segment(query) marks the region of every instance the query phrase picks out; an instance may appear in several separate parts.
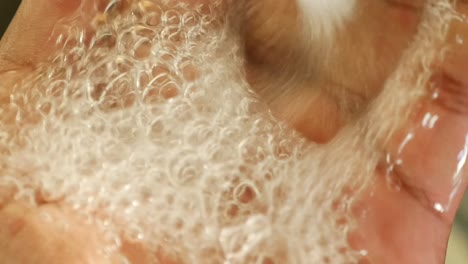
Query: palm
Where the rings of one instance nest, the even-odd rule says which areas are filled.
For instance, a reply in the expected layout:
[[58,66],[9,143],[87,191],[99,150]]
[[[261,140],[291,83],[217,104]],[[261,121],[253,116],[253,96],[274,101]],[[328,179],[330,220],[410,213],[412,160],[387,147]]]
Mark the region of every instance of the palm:
[[[463,179],[466,138],[468,119],[465,102],[466,78],[461,70],[467,66],[466,47],[459,47],[436,71],[433,81],[437,86],[439,97],[435,100],[423,99],[413,111],[413,116],[382,150],[382,161],[375,175],[375,183],[364,195],[355,212],[359,219],[360,229],[349,237],[351,242],[357,249],[366,249],[367,259],[374,263],[440,263],[444,261],[447,242],[454,216],[466,185]],[[349,118],[327,92],[323,92],[316,87],[329,86],[333,89],[350,89],[364,101],[359,107],[363,107],[376,98],[383,87],[386,80],[396,65],[395,57],[399,58],[405,46],[415,34],[421,13],[422,1],[407,2],[398,0],[385,3],[362,1],[360,8],[370,10],[369,14],[357,16],[351,27],[349,35],[367,34],[367,39],[350,38],[367,48],[374,48],[380,63],[376,70],[365,67],[374,63],[358,65],[344,54],[335,63],[346,64],[343,68],[356,73],[351,67],[363,66],[367,72],[357,78],[350,76],[346,79],[340,76],[340,67],[330,67],[337,70],[336,77],[325,69],[325,75],[330,74],[324,82],[320,77],[297,74],[293,77],[283,76],[273,66],[279,57],[283,66],[290,55],[292,67],[297,65],[293,54],[285,51],[295,50],[288,41],[258,45],[263,40],[255,36],[262,36],[264,41],[283,38],[290,39],[295,29],[291,25],[286,33],[276,29],[273,22],[261,23],[257,21],[273,9],[284,22],[277,21],[278,24],[295,24],[296,9],[282,7],[283,12],[265,4],[254,4],[252,8],[257,13],[252,24],[264,26],[247,31],[256,42],[248,43],[252,71],[259,74],[250,75],[251,83],[271,104],[279,117],[290,123],[306,136],[315,141],[326,142],[334,138],[340,128],[352,125],[356,117]],[[454,24],[451,31],[463,35],[467,29],[459,24]],[[359,50],[351,52],[353,58],[373,53]],[[429,128],[428,118],[437,119],[433,128]],[[288,79],[288,90],[282,92],[284,79]],[[365,22],[376,25],[383,30],[375,30]],[[403,160],[403,165],[394,165],[397,159]],[[346,88],[340,87],[335,83],[345,83]],[[385,161],[387,154],[390,159],[390,165]],[[459,9],[463,13],[464,6],[460,4]],[[347,43],[339,47],[346,50]],[[403,152],[398,150],[404,144]],[[360,111],[356,115],[359,120]],[[269,74],[272,70],[276,75]],[[448,40],[453,40],[453,34]],[[279,96],[275,90],[280,90]],[[414,139],[407,136],[414,135]]]
[[[463,182],[458,182],[458,192],[448,201],[455,185],[451,177],[458,164],[457,158],[464,147],[468,122],[464,105],[456,104],[466,96],[463,75],[453,69],[463,65],[468,59],[454,62],[455,66],[445,64],[441,69],[441,99],[425,103],[422,108],[386,146],[382,146],[382,154],[387,152],[404,160],[404,166],[396,166],[391,175],[387,175],[388,164],[382,161],[382,165],[375,174],[375,184],[365,192],[355,211],[361,228],[350,236],[351,244],[358,249],[364,248],[369,251],[368,258],[374,263],[439,263],[443,261],[447,240],[456,209],[465,186]],[[314,77],[298,70],[302,66],[307,66],[308,62],[296,59],[304,56],[302,47],[293,47],[300,27],[297,23],[297,10],[287,1],[277,2],[274,6],[255,4],[251,6],[254,15],[246,20],[248,62],[246,67],[252,85],[264,99],[270,102],[276,114],[312,140],[325,143],[331,140],[341,128],[350,125],[379,94],[388,76],[395,68],[408,40],[413,36],[419,16],[418,8],[409,12],[393,5],[373,4],[374,0],[368,0],[372,13],[356,20],[350,29],[354,34],[348,34],[342,41],[363,41],[362,51],[364,57],[370,45],[385,45],[385,53],[377,54],[361,65],[363,71],[354,78],[347,78],[346,72],[353,68],[354,58],[360,54],[342,52],[328,69],[335,69],[337,64],[345,66],[335,72],[330,70],[321,70]],[[44,59],[50,51],[22,43],[45,43],[54,22],[54,16],[50,16],[50,21],[22,21],[12,28],[10,35],[1,46],[4,59],[1,81],[7,87],[29,74],[29,68]],[[44,224],[37,216],[42,210],[53,210],[46,207],[33,212],[14,205],[0,212],[0,219],[10,226],[20,220],[21,233],[9,233],[0,229],[0,242],[9,241],[12,234],[18,241],[33,241],[23,248],[8,243],[0,248],[0,256],[15,257],[7,254],[26,256],[24,250],[38,251],[36,258],[43,258],[46,264],[55,261],[62,264],[66,258],[84,259],[89,249],[65,245],[69,250],[58,256],[47,255],[47,249],[34,241],[40,241],[44,235],[35,231]],[[343,84],[351,87],[349,103],[338,104],[336,94],[313,88],[324,85],[328,90],[341,89]],[[27,34],[19,35],[25,25],[37,23],[43,24],[42,40],[28,39]],[[417,126],[428,111],[441,117],[434,129],[425,129]],[[100,242],[98,237],[92,238],[93,243],[86,243],[87,235],[80,234],[82,229],[72,229],[73,242],[92,245]],[[402,153],[398,155],[398,148],[408,133],[416,131],[418,136],[407,145]],[[386,29],[384,34],[363,26],[377,20],[381,19],[379,26]],[[142,249],[134,245],[128,245],[129,255],[139,255]],[[64,239],[58,234],[47,246],[56,247]],[[73,4],[55,11],[56,19],[63,15]],[[265,24],[261,20],[273,12],[277,19]],[[290,25],[293,30],[278,31],[277,25]],[[62,212],[67,222],[77,223],[70,214]],[[294,84],[286,92],[282,90],[283,83]],[[401,190],[389,189],[389,179]],[[412,25],[402,30],[401,19]],[[274,67],[280,59],[284,68]],[[4,96],[0,95],[0,100],[7,100],[7,90]],[[448,82],[447,76],[454,78],[457,82]],[[34,260],[18,259],[20,263]],[[376,69],[373,60],[379,58]],[[88,228],[86,233],[93,233],[92,228]],[[286,12],[278,12],[278,6]],[[272,36],[279,41],[271,42]],[[57,227],[50,225],[52,232]]]

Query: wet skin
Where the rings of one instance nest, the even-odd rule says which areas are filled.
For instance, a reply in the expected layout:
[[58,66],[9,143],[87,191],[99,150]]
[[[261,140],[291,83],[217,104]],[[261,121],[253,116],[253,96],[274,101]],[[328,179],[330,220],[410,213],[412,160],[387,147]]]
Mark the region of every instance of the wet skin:
[[[421,13],[423,1],[385,1],[365,0],[359,1],[357,10],[367,10],[357,13],[337,36],[342,45],[330,64],[310,63],[317,56],[307,51],[307,45],[290,39],[303,41],[299,36],[303,27],[298,21],[298,7],[289,1],[281,0],[272,5],[271,1],[257,2],[251,6],[251,16],[245,18],[244,31],[246,41],[247,71],[251,84],[271,105],[276,114],[310,139],[325,144],[333,138],[339,130],[361,114],[361,110],[379,94],[385,81],[396,66],[399,58],[415,33]],[[458,155],[465,144],[465,135],[468,130],[468,92],[468,80],[460,69],[466,68],[468,61],[468,44],[461,44],[444,62],[437,66],[434,77],[441,95],[437,100],[424,100],[415,111],[415,115],[394,137],[390,144],[383,146],[381,151],[395,154],[409,130],[419,135],[406,147],[402,157],[406,165],[392,174],[400,183],[398,191],[388,187],[385,168],[375,170],[375,184],[363,196],[354,211],[362,227],[350,236],[350,243],[357,249],[365,248],[369,253],[367,257],[372,263],[443,263],[448,238],[455,214],[467,181],[460,182],[458,190],[445,212],[441,213],[433,207],[440,201],[444,203],[453,191],[452,174]],[[108,259],[98,255],[94,249],[102,243],[96,228],[82,224],[68,209],[56,204],[45,204],[37,208],[30,208],[22,204],[10,201],[0,205],[0,259],[7,259],[11,263],[82,263],[91,259],[95,263],[109,263]],[[24,1],[6,36],[0,44],[0,73],[1,87],[9,87],[28,74],[54,51],[48,43],[54,25],[61,18],[70,15],[80,2],[52,0],[41,1]],[[136,263],[145,263],[149,257],[142,246],[125,244],[122,250]],[[284,96],[269,96],[270,89],[280,89],[283,80],[292,80],[296,87]],[[434,129],[424,129],[419,125],[429,111],[441,117]],[[64,232],[59,225],[51,224],[40,217],[44,211],[54,215],[71,227]],[[468,35],[467,25],[453,23],[451,31]],[[350,105],[342,106],[341,102],[349,99],[336,96],[337,89],[344,89],[349,96]],[[0,92],[0,100],[8,101],[8,89]],[[279,76],[276,66],[280,60],[284,68]],[[289,30],[275,30],[279,25],[290,25]],[[175,263],[160,254],[159,258],[168,264]],[[461,12],[468,11],[464,3],[457,5]],[[351,51],[346,47],[350,43],[359,43]],[[359,62],[359,67],[355,66],[358,55],[366,59]],[[354,75],[346,74],[355,68],[360,69]],[[312,71],[299,71],[302,66]],[[323,125],[326,121],[333,120],[332,124]],[[307,58],[298,63],[297,57]],[[447,40],[454,41],[455,33]],[[0,192],[4,197],[9,194]],[[287,76],[294,73],[294,78]]]

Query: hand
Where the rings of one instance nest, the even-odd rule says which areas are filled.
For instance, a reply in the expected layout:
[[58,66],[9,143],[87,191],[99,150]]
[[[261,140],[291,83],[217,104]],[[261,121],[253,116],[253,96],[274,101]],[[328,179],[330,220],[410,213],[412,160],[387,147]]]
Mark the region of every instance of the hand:
[[[11,193],[7,190],[0,188],[0,258],[4,264],[30,264],[94,263],[98,264],[115,263],[116,259],[103,254],[98,249],[103,248],[104,242],[101,234],[96,227],[89,224],[70,210],[57,203],[44,203],[37,207],[32,207],[24,203],[11,201]],[[81,0],[70,0],[64,1],[52,0],[44,1],[24,0],[21,5],[14,19],[0,44],[0,105],[9,104],[9,94],[12,87],[24,77],[30,75],[39,64],[44,62],[55,50],[53,43],[53,34],[58,22],[72,15],[80,4]],[[128,243],[124,243],[121,250],[134,263],[143,263],[149,258],[141,246]]]
[[[316,142],[329,142],[344,128],[352,126],[358,120],[366,119],[370,105],[387,100],[378,97],[415,35],[422,16],[424,1],[389,0],[385,1],[357,1],[354,14],[337,30],[335,42],[331,43],[302,34],[315,26],[297,23],[301,20],[301,7],[295,6],[288,1],[281,1],[273,3],[257,1],[251,5],[253,16],[248,18],[246,27],[248,66],[255,74],[249,75],[251,83],[263,97],[268,99],[277,115],[291,124],[305,136]],[[463,71],[468,65],[467,46],[465,41],[453,47],[442,62],[436,63],[431,81],[428,86],[435,85],[437,89],[427,87],[427,96],[422,98],[413,107],[411,118],[404,122],[390,141],[379,147],[393,159],[403,161],[402,165],[393,167],[389,177],[388,165],[383,159],[375,174],[375,185],[363,197],[356,209],[356,214],[361,216],[359,230],[349,238],[357,249],[366,249],[370,263],[444,263],[447,242],[455,214],[466,187],[466,171],[463,160],[468,122],[464,97],[467,87],[467,80]],[[468,26],[454,20],[445,43],[455,43],[468,34]],[[424,118],[437,118],[436,126],[430,130],[427,123],[422,126]],[[468,9],[461,0],[455,8],[464,15]],[[431,98],[431,93],[438,93],[437,99]],[[319,49],[319,55],[309,53]],[[389,188],[389,181],[397,190]],[[307,71],[294,70],[306,67]],[[331,60],[323,65],[319,63]],[[385,121],[385,112],[381,117]]]
[[[251,6],[253,13],[245,19],[248,76],[251,84],[272,106],[277,115],[313,141],[328,143],[342,129],[350,126],[364,116],[364,109],[377,100],[390,74],[396,67],[409,41],[414,35],[420,18],[421,6],[402,7],[402,1],[381,1],[359,1],[360,6],[373,11],[366,14],[357,14],[339,35],[343,43],[335,57],[329,58],[331,64],[314,63],[313,58],[323,62],[324,58],[308,50],[309,45],[320,46],[321,39],[304,40],[299,34],[306,26],[299,21],[299,8],[288,1],[279,1],[272,6],[267,1]],[[453,192],[452,170],[458,165],[457,157],[465,145],[465,138],[467,122],[463,103],[465,84],[464,75],[456,69],[463,68],[468,61],[468,48],[463,44],[441,64],[437,66],[434,80],[439,84],[440,96],[438,100],[422,99],[412,118],[404,122],[389,142],[381,145],[382,151],[398,157],[398,149],[409,131],[417,135],[406,147],[400,157],[406,165],[393,171],[393,180],[398,181],[399,192],[388,187],[387,167],[383,162],[382,169],[377,169],[373,186],[365,192],[355,211],[361,228],[349,237],[355,249],[368,249],[368,259],[375,263],[443,263],[447,239],[466,181],[457,182],[457,191],[448,203],[447,199]],[[95,252],[103,243],[97,229],[87,225],[69,209],[59,204],[45,204],[36,209],[0,196],[0,202],[5,201],[0,212],[0,258],[13,263],[102,263],[111,263],[111,259]],[[50,42],[52,32],[58,20],[71,15],[79,1],[24,1],[18,14],[0,45],[2,91],[1,102],[8,102],[9,88],[29,74],[39,64],[45,61],[54,51]],[[149,258],[142,245],[126,244],[122,250],[135,263],[143,263]],[[437,114],[440,118],[433,130],[417,126],[428,112]],[[63,220],[63,225],[48,221],[42,216],[44,212]],[[357,55],[364,58],[356,73],[351,76]],[[361,43],[359,52],[345,49],[351,43]],[[465,26],[453,24],[454,32],[466,32]],[[158,258],[167,263],[172,263],[161,254]],[[296,85],[285,90],[283,83]],[[278,69],[279,60],[283,66]],[[273,14],[274,19],[266,20]],[[382,46],[390,47],[383,51]]]

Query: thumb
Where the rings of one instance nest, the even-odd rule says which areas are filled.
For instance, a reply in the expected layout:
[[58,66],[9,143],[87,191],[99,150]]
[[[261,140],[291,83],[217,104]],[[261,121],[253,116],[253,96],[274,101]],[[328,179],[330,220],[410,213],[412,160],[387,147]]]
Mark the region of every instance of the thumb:
[[32,67],[42,60],[53,51],[53,46],[51,42],[51,35],[57,22],[69,15],[80,6],[82,0],[44,0],[40,1],[32,0],[23,0],[12,22],[0,43],[0,73],[13,70]]

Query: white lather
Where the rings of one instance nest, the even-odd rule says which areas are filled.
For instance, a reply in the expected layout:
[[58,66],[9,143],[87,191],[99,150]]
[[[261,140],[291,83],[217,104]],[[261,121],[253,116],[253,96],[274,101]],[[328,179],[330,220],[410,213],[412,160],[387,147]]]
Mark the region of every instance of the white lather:
[[305,21],[309,26],[311,37],[315,38],[328,39],[333,38],[335,32],[346,20],[352,16],[356,4],[356,0],[297,0],[300,8],[303,12]]

